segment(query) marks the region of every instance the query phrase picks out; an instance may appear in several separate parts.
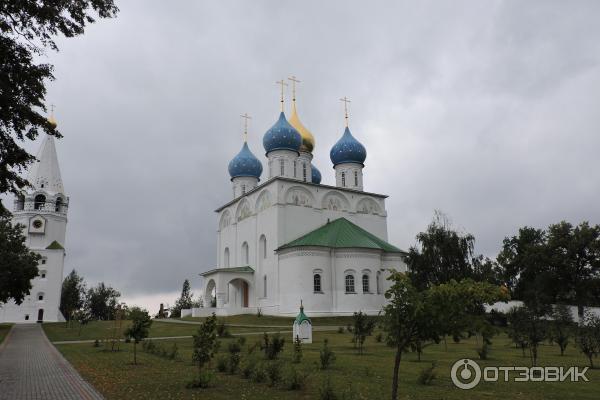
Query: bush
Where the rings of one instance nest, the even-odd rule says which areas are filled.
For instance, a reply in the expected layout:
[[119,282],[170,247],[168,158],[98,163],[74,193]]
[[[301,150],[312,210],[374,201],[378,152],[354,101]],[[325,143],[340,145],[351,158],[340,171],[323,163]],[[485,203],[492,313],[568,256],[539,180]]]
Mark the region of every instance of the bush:
[[246,341],[246,337],[242,336],[238,338],[238,345],[239,343],[240,347],[243,347],[245,345]]
[[266,381],[267,377],[267,372],[265,368],[263,363],[257,363],[251,375],[251,378],[253,382],[257,383],[261,383]]
[[354,332],[353,331],[353,326],[354,325],[348,324],[346,328],[346,330],[350,333]]
[[232,375],[236,373],[238,370],[241,358],[239,353],[231,353],[229,357],[227,364],[227,372]]
[[381,343],[383,340],[383,335],[382,333],[378,333],[375,337],[375,339],[377,343]]
[[436,372],[435,370],[436,366],[436,362],[432,362],[431,366],[423,369],[420,371],[416,382],[422,385],[429,385],[433,380],[436,376]]
[[343,334],[345,331],[344,327],[340,326],[341,327],[338,327],[337,333]]
[[96,339],[93,344],[93,347],[100,347],[100,343],[98,339]]
[[247,352],[249,355],[253,354],[256,349],[258,348],[262,348],[262,346],[260,341],[256,341],[255,343],[249,346],[248,345]]
[[292,361],[294,363],[300,363],[302,359],[302,342],[298,336],[296,336],[296,338],[294,342],[293,352]]
[[267,365],[266,369],[267,375],[269,379],[269,385],[272,386],[276,386],[281,380],[282,376],[281,374],[282,366],[280,362],[272,362]]
[[242,377],[246,379],[250,379],[252,376],[256,368],[257,364],[257,360],[254,358],[247,358],[242,364],[241,369],[241,373]]
[[308,374],[304,371],[298,371],[296,368],[292,367],[287,370],[284,380],[285,388],[289,390],[302,390],[306,385]]
[[218,358],[217,361],[216,367],[219,372],[226,372],[228,368],[228,363],[227,359],[223,356],[222,356]]
[[332,385],[331,382],[330,378],[327,376],[323,381],[320,388],[319,389],[319,399],[322,400],[337,400],[338,398]]
[[211,371],[205,370],[201,372],[200,373],[198,377],[198,378],[187,384],[186,387],[190,389],[195,388],[209,388],[214,379],[214,375]]
[[266,358],[270,360],[275,360],[283,350],[285,339],[278,334],[276,334],[270,339],[267,333],[265,333],[263,339],[264,337],[264,344],[263,349],[265,353]]
[[322,370],[326,370],[327,369],[332,365],[336,358],[334,353],[328,346],[328,340],[326,339],[325,338],[323,347],[321,351],[320,352],[320,366]]
[[224,323],[222,323],[217,325],[217,334],[219,337],[226,338],[231,337],[231,335],[227,327]]
[[489,351],[489,346],[487,342],[486,343],[485,341],[481,347],[476,349],[477,354],[478,354],[480,359],[482,360],[486,360],[488,359]]

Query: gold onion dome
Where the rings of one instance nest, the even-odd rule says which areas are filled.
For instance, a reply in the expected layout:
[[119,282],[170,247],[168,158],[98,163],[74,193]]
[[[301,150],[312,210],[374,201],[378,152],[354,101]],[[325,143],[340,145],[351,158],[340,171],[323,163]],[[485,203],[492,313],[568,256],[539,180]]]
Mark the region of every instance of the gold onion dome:
[[301,122],[297,114],[295,102],[294,100],[292,103],[292,114],[289,119],[289,123],[300,133],[302,140],[300,151],[311,152],[313,151],[315,145],[315,141],[314,137],[311,133]]

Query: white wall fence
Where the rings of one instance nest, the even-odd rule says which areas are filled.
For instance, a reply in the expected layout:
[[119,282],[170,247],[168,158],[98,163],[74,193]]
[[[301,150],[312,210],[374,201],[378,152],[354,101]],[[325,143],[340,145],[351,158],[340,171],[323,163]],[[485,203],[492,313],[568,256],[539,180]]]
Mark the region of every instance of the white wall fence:
[[[498,312],[506,313],[514,307],[520,307],[523,305],[523,301],[512,300],[507,302],[498,302],[492,305],[486,305],[486,311],[490,312],[492,309]],[[579,321],[578,309],[577,306],[569,305],[568,308],[569,308],[574,321],[578,323]],[[599,317],[600,317],[600,307],[584,307],[584,313],[589,312]]]

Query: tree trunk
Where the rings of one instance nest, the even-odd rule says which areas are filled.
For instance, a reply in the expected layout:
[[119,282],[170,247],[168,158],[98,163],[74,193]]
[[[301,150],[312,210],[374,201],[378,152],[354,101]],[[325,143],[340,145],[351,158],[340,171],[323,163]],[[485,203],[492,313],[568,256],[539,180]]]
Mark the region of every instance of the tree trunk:
[[391,399],[393,400],[397,400],[398,393],[399,373],[399,367],[401,360],[402,350],[400,345],[398,345],[396,354],[394,362],[393,381],[392,384],[392,394]]

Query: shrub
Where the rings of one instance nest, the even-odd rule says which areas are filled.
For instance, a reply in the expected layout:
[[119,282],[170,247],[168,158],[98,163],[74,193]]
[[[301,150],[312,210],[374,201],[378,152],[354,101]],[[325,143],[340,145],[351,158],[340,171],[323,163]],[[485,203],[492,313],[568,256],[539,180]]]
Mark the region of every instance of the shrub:
[[298,371],[296,368],[292,367],[287,370],[284,380],[285,388],[289,390],[301,390],[306,386],[307,376],[308,378],[308,373],[304,371]]
[[100,347],[100,343],[98,339],[96,339],[93,344],[93,347]]
[[264,344],[263,349],[265,353],[266,358],[270,360],[276,359],[283,349],[285,341],[285,339],[278,334],[275,334],[271,340],[266,332],[264,335]]
[[481,347],[476,349],[477,354],[478,354],[480,359],[482,360],[486,360],[488,359],[489,351],[489,346],[487,342],[486,343],[485,341]]
[[255,343],[249,346],[248,345],[247,352],[249,355],[253,354],[256,349],[258,348],[262,348],[262,346],[260,341],[256,341]]
[[238,338],[238,345],[239,343],[240,347],[243,347],[245,345],[246,341],[246,337],[242,336]]
[[332,385],[329,376],[327,376],[323,381],[320,388],[319,389],[319,399],[322,400],[337,400],[338,398]]
[[340,326],[341,327],[338,327],[337,333],[343,334],[345,331],[344,327]]
[[219,372],[226,372],[228,368],[228,364],[227,359],[223,356],[222,356],[218,358],[217,361],[216,367]]
[[353,326],[350,324],[348,324],[346,328],[346,330],[350,333],[354,332],[353,331]]
[[294,363],[300,363],[302,359],[302,342],[298,336],[296,336],[296,338],[294,342],[293,352],[292,361]]
[[436,376],[436,363],[432,362],[431,366],[423,369],[420,371],[416,382],[422,385],[429,385],[433,380]]
[[230,374],[234,374],[237,372],[240,362],[240,356],[241,348],[238,342],[234,342],[229,344],[228,349],[230,354],[229,358],[227,362],[227,372]]
[[252,357],[253,358],[247,358],[242,364],[241,369],[241,373],[242,377],[246,379],[250,379],[252,376],[257,365],[257,361],[256,359]]
[[280,362],[272,362],[267,365],[266,369],[267,375],[269,379],[269,385],[272,386],[276,386],[281,380],[282,376],[281,374],[282,366]]
[[211,384],[214,379],[214,374],[210,371],[206,370],[202,370],[196,379],[186,385],[187,388],[208,388],[212,385]]
[[327,339],[325,339],[323,347],[321,351],[320,352],[320,366],[322,370],[326,370],[327,369],[332,365],[336,358],[334,352],[329,348]]
[[253,382],[257,383],[261,383],[266,381],[267,377],[267,372],[265,368],[263,363],[257,363],[251,375],[251,378]]
[[375,339],[377,343],[381,343],[383,340],[383,335],[382,333],[378,333],[375,337]]
[[231,335],[227,327],[224,323],[221,323],[217,325],[217,335],[220,337],[224,338],[231,337]]

